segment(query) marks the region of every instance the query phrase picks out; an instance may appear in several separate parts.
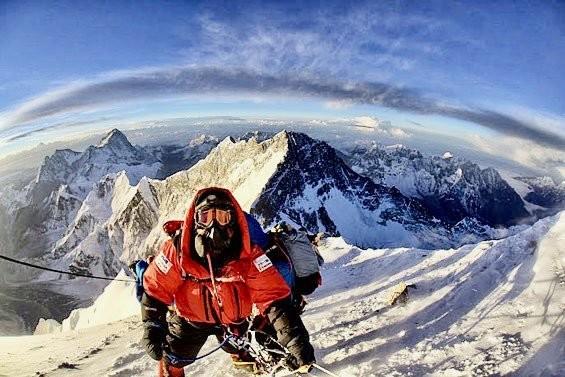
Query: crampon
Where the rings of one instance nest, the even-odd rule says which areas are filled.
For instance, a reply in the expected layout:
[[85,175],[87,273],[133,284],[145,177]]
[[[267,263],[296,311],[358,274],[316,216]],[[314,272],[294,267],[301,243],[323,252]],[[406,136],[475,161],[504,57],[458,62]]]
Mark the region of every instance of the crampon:
[[239,336],[229,333],[225,335],[226,344],[231,348],[238,350],[238,354],[243,356],[232,359],[234,366],[259,375],[266,375],[275,376],[280,371],[288,369],[288,360],[290,355],[284,346],[283,346],[275,339],[267,333],[259,330],[248,330],[245,334]]

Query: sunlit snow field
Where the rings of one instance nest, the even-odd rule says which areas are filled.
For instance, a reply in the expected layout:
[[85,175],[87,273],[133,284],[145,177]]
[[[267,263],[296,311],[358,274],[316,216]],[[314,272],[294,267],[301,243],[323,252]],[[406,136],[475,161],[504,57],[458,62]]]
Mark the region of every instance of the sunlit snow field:
[[[320,249],[326,260],[323,272],[324,285],[309,298],[304,318],[312,337],[319,363],[341,376],[417,376],[520,375],[559,376],[565,373],[564,342],[565,212],[538,222],[533,227],[506,239],[463,246],[456,250],[422,250],[410,248],[363,250],[348,245],[340,238],[327,239]],[[148,357],[138,343],[142,330],[131,285],[113,281],[92,307],[73,312],[64,325],[67,331],[43,335],[0,338],[0,376],[155,376],[155,362]],[[244,374],[233,370],[228,356],[220,351],[186,368],[187,374],[195,376],[240,376]],[[396,284],[402,281],[416,286],[409,289],[408,303],[390,306],[388,299]],[[210,338],[202,352],[215,346],[215,339]]]

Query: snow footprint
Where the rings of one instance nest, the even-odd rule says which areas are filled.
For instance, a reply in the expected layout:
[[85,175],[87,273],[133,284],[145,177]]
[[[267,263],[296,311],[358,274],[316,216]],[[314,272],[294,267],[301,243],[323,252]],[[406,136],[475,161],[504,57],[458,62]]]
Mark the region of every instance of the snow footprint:
[[111,344],[114,341],[119,338],[120,338],[120,336],[116,334],[113,334],[105,338],[103,342],[106,346]]
[[149,370],[153,370],[152,366],[154,362],[146,356],[145,352],[139,349],[138,345],[135,342],[128,345],[132,350],[129,354],[123,355],[116,358],[108,374],[109,377],[121,377],[140,376],[143,372],[147,372]]
[[128,354],[120,356],[116,358],[113,364],[113,368],[120,368],[124,367],[141,358],[145,355],[145,351],[135,351],[137,352],[132,352]]
[[123,377],[140,376],[143,372],[147,371],[147,367],[143,365],[136,365],[117,371],[113,371],[108,374],[108,377]]

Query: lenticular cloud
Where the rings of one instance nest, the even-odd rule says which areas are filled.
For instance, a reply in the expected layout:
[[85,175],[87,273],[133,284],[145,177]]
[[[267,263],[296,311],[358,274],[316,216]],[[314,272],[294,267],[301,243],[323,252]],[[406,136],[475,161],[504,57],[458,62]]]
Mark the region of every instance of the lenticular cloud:
[[426,97],[414,90],[376,82],[347,82],[310,76],[272,75],[248,70],[207,67],[178,67],[173,68],[139,71],[132,71],[103,76],[93,81],[77,83],[43,95],[22,105],[10,112],[4,113],[0,124],[0,128],[9,129],[24,123],[35,121],[51,116],[69,112],[99,107],[107,104],[134,100],[189,95],[259,95],[289,97],[303,97],[361,104],[376,105],[398,110],[421,114],[438,115],[474,123],[500,132],[504,134],[531,140],[543,145],[560,149],[565,148],[565,137],[538,128],[505,114],[494,111],[441,104],[437,101]]

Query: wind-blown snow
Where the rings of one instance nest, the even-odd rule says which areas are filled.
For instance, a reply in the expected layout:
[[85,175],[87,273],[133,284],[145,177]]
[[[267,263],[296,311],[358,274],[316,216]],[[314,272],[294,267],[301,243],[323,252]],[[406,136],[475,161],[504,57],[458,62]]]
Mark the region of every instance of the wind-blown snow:
[[[481,242],[456,249],[430,251],[412,248],[365,250],[347,245],[341,238],[326,239],[320,249],[326,261],[322,271],[324,283],[310,298],[303,317],[316,351],[318,363],[341,376],[481,376],[504,375],[531,376],[563,376],[565,369],[564,309],[565,305],[565,212],[543,220],[515,235],[502,240]],[[155,362],[145,355],[139,344],[142,328],[137,316],[109,324],[49,335],[0,338],[0,375],[12,375],[15,369],[23,376],[33,376],[37,372],[52,376],[155,376]],[[137,305],[132,292],[114,282],[92,308],[80,313],[79,327],[109,321],[106,311],[121,310],[119,306],[128,307],[118,316],[134,313]],[[187,376],[244,376],[232,370],[229,356],[220,351],[186,368]],[[394,286],[402,281],[413,285],[405,305],[389,306],[387,300]],[[212,349],[217,343],[211,336],[201,353]],[[75,369],[59,367],[64,362],[74,365]]]

